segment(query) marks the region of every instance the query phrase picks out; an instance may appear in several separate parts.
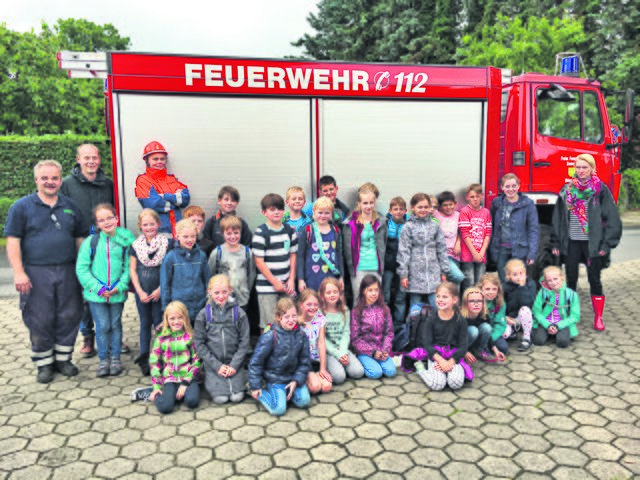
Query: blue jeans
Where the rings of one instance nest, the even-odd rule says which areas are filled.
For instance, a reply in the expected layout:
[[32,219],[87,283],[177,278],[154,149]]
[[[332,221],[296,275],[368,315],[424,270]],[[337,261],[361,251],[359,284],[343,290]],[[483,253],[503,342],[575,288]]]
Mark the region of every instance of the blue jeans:
[[429,303],[433,309],[437,309],[435,299],[436,296],[435,293],[426,294],[414,293],[410,293],[410,298],[409,302],[410,308],[415,304]]
[[151,330],[155,328],[162,323],[162,310],[161,301],[144,303],[140,299],[136,293],[135,298],[140,321],[140,354],[147,354],[150,352],[150,348],[152,335]]
[[122,324],[121,319],[124,306],[124,303],[107,303],[89,302],[90,307],[96,328],[96,341],[99,360],[106,360],[110,358],[120,358],[122,343]]
[[496,263],[497,272],[499,276],[501,282],[505,282],[506,275],[505,274],[504,268],[506,264],[512,257],[512,252],[511,248],[503,247],[499,247],[499,251],[498,256]]
[[365,355],[358,355],[357,357],[364,369],[365,376],[369,378],[376,379],[381,378],[383,374],[387,377],[393,377],[396,373],[396,368],[392,358],[390,357],[383,361],[377,360],[372,357]]
[[[286,384],[267,384],[266,388],[263,388],[261,395],[258,399],[264,406],[270,414],[277,416],[281,416],[285,414],[287,406],[287,392],[285,389]],[[306,385],[302,385],[295,389],[291,399],[293,405],[299,408],[304,408],[308,406],[310,402],[310,394]]]
[[91,312],[90,307],[88,302],[84,302],[84,307],[83,314],[82,318],[80,322],[80,334],[84,337],[94,336],[94,323]]
[[447,276],[447,280],[454,283],[459,287],[464,279],[465,277],[461,270],[459,266],[460,265],[458,261],[452,257],[449,257],[449,272]]
[[489,343],[492,348],[494,346],[497,347],[499,351],[506,355],[508,354],[508,343],[505,338],[501,336],[495,342],[491,339]]
[[481,277],[486,271],[486,263],[466,262],[461,262],[460,267],[461,272],[465,275],[461,285],[460,296],[462,296],[465,290],[470,287],[477,284]]
[[477,326],[468,326],[468,350],[469,352],[472,348],[480,352],[487,350],[488,343],[491,337],[492,329],[489,323],[484,322]]
[[[395,325],[404,324],[406,312],[406,290],[401,287],[399,275],[392,271],[385,270],[383,274],[382,287],[383,288],[384,300],[392,311],[392,315]],[[395,295],[392,304],[391,301],[391,294],[392,288],[395,288]]]
[[[179,401],[176,397],[178,389],[181,385],[180,383],[172,382],[167,382],[162,387],[162,394],[159,394],[155,397],[154,402],[159,412],[163,414],[171,413],[175,405]],[[199,387],[196,381],[192,381],[187,388],[182,400],[188,408],[193,409],[199,405],[200,397]]]

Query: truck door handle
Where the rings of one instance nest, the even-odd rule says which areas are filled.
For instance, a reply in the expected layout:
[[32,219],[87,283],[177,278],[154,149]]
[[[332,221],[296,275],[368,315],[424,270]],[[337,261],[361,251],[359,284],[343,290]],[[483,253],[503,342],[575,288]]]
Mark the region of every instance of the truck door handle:
[[551,166],[551,162],[541,161],[536,161],[535,163],[534,161],[534,166],[537,167],[547,167]]

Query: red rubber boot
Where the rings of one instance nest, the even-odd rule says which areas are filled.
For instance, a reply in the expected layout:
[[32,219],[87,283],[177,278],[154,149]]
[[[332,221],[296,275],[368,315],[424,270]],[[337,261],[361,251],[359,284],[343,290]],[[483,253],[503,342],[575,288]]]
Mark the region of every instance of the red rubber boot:
[[594,312],[594,329],[598,331],[604,331],[605,327],[602,316],[604,308],[605,302],[605,296],[591,296],[592,304]]

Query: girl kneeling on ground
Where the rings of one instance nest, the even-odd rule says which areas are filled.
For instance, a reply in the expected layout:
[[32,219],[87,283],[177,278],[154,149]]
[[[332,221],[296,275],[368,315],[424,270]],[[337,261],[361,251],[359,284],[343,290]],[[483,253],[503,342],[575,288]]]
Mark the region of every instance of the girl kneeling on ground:
[[396,367],[390,355],[394,332],[390,309],[384,304],[380,281],[377,276],[369,274],[365,276],[360,284],[357,302],[351,316],[351,341],[356,354],[364,369],[365,375],[369,378],[379,379],[383,374],[388,377],[393,377],[396,373]]
[[467,322],[458,311],[458,290],[454,283],[446,282],[437,287],[436,293],[436,301],[437,311],[432,312],[426,320],[420,323],[416,336],[416,345],[426,350],[428,357],[428,371],[422,362],[416,362],[416,371],[427,386],[433,390],[442,390],[447,385],[454,390],[462,387],[466,377],[473,378],[471,369],[464,359],[467,352]]
[[188,408],[193,409],[199,405],[200,397],[199,387],[194,378],[201,365],[201,361],[196,352],[191,324],[186,306],[182,302],[174,301],[166,307],[163,320],[153,346],[149,360],[153,385],[153,390],[150,396],[150,400],[154,401],[159,412],[165,414],[171,413],[177,401],[183,401]]

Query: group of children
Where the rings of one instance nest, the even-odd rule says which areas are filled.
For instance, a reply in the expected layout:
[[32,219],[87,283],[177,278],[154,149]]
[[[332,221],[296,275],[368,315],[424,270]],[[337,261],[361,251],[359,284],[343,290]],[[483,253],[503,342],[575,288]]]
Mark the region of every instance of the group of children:
[[[370,182],[359,187],[357,206],[352,213],[337,197],[338,187],[333,177],[322,177],[319,183],[320,199],[307,205],[302,188],[290,187],[285,198],[270,193],[261,200],[261,211],[266,220],[252,235],[246,222],[234,214],[241,196],[234,187],[223,187],[218,196],[219,212],[206,222],[203,209],[189,206],[175,227],[175,241],[161,234],[158,213],[146,208],[139,215],[140,236],[136,238],[120,226],[113,206],[101,204],[94,211],[99,231],[85,240],[79,252],[77,274],[96,322],[100,377],[120,374],[121,316],[130,282],[135,294],[140,320],[140,354],[136,360],[143,374],[153,376],[151,395],[160,412],[169,413],[178,399],[193,409],[199,402],[199,370],[204,366],[204,386],[216,403],[240,402],[247,390],[274,415],[284,414],[288,400],[301,407],[309,403],[310,394],[324,393],[349,378],[392,376],[397,372],[392,345],[394,330],[404,325],[407,295],[411,304],[428,304],[424,315],[414,321],[412,351],[404,353],[415,362],[415,370],[431,389],[459,388],[474,376],[470,365],[479,359],[490,362],[505,360],[509,339],[522,328],[521,350],[546,342],[548,335],[555,335],[558,346],[566,347],[577,332],[579,305],[576,293],[566,288],[561,268],[547,267],[539,294],[521,259],[511,259],[506,265],[504,286],[496,274],[485,273],[486,253],[491,235],[491,217],[481,205],[482,188],[476,184],[467,187],[467,205],[457,213],[455,195],[443,191],[436,200],[422,192],[411,197],[411,217],[401,196],[392,199],[387,217],[375,210],[380,190]],[[242,366],[251,349],[247,307],[254,282],[258,301],[261,334],[246,371]],[[343,294],[350,284],[353,294],[353,308],[350,314]],[[459,309],[459,283],[465,292]]]

